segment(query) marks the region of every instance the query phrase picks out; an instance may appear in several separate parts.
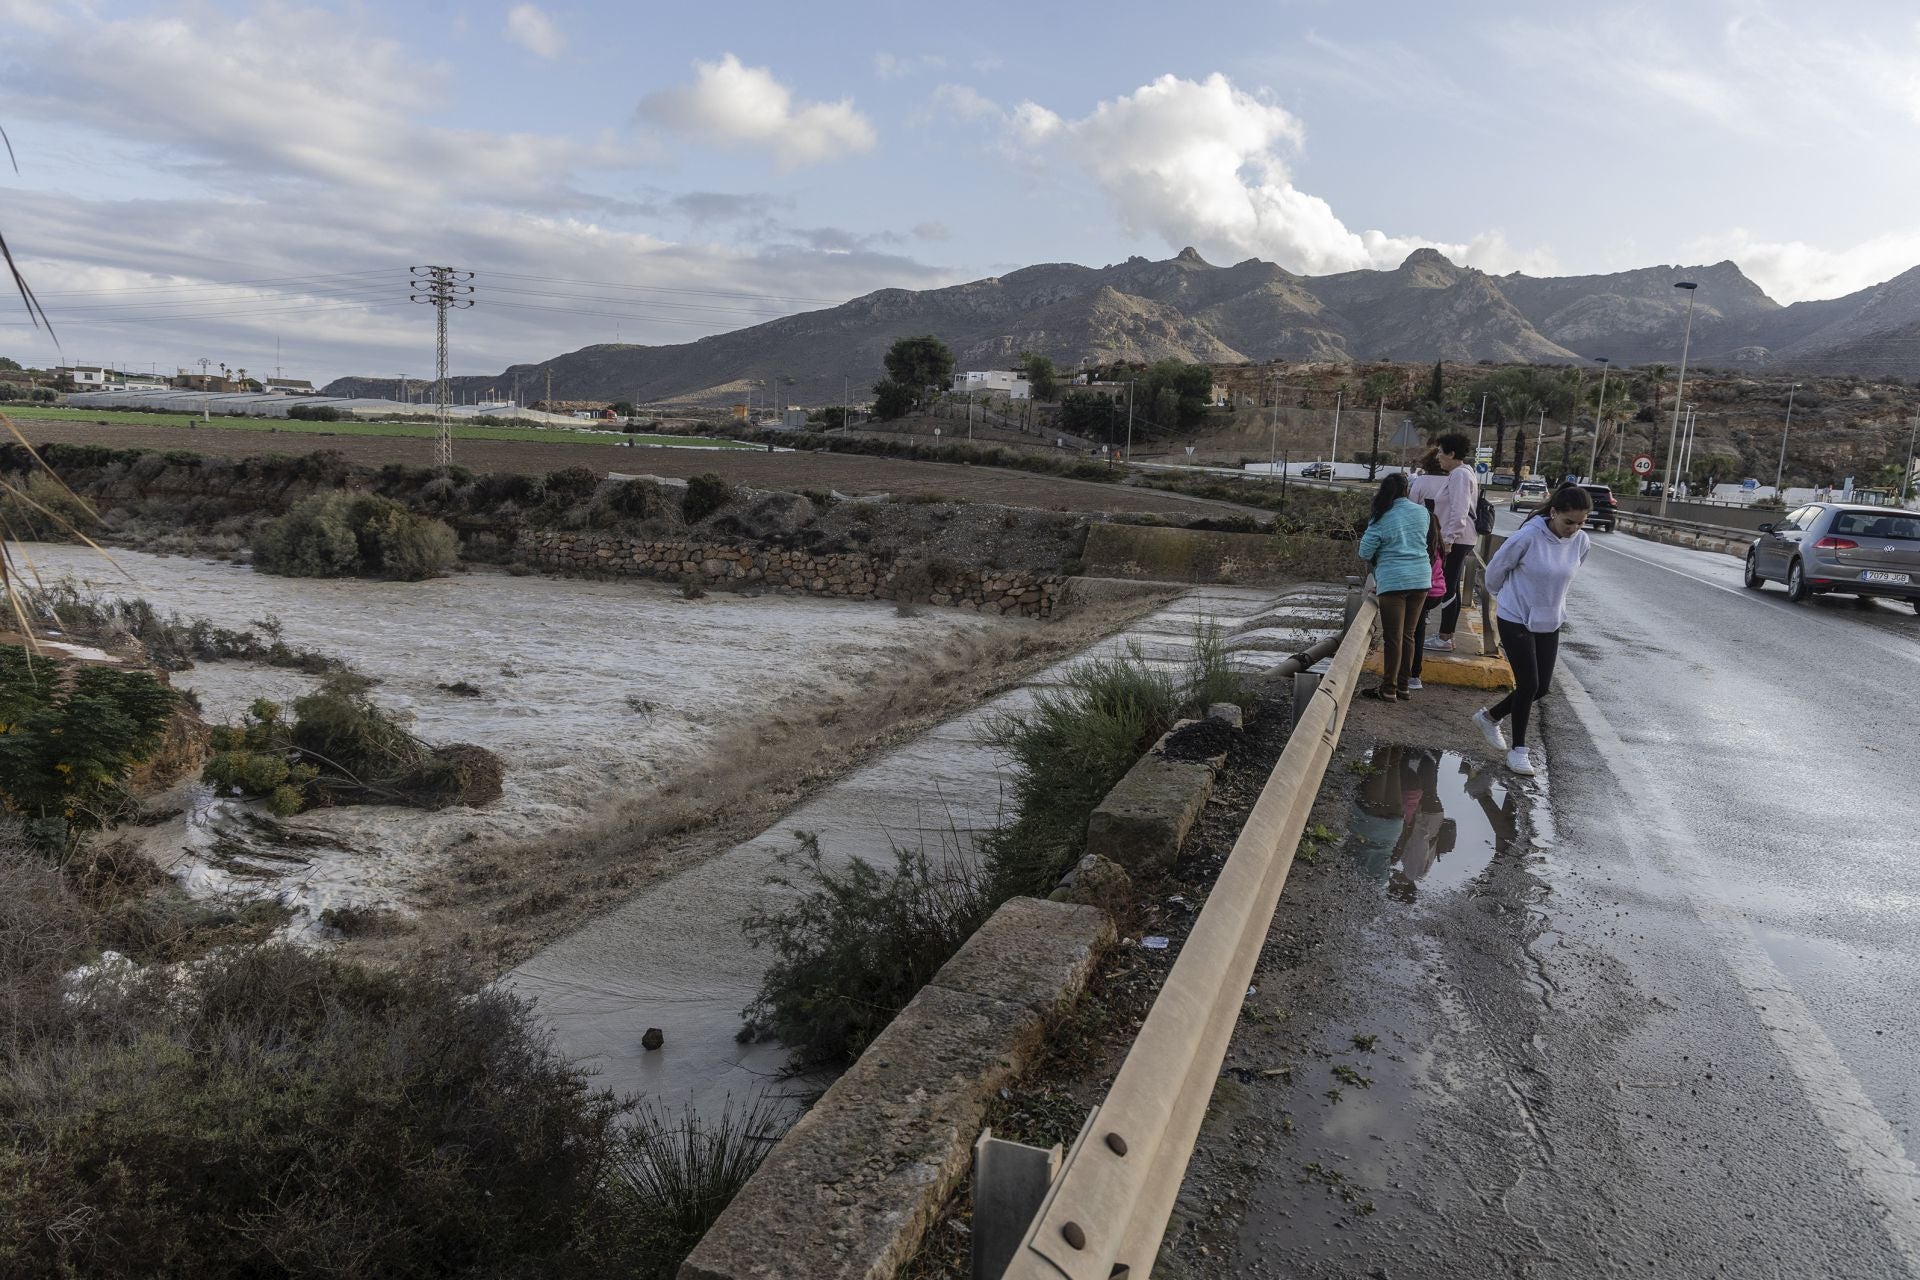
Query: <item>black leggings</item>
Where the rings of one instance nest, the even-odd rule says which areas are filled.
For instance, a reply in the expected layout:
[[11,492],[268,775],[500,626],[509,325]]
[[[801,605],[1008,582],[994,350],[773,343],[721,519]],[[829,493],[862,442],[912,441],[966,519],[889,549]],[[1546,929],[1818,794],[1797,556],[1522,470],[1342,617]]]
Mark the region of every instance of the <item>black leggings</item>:
[[1529,715],[1532,705],[1549,692],[1560,638],[1559,630],[1543,633],[1532,632],[1522,625],[1503,618],[1497,621],[1500,640],[1515,678],[1515,688],[1510,694],[1490,709],[1488,714],[1496,721],[1511,715],[1513,723],[1512,746],[1525,746]]
[[1461,597],[1464,563],[1475,545],[1470,542],[1449,545],[1444,560],[1444,571],[1449,602],[1441,612],[1439,632],[1450,637],[1455,631],[1464,601]]

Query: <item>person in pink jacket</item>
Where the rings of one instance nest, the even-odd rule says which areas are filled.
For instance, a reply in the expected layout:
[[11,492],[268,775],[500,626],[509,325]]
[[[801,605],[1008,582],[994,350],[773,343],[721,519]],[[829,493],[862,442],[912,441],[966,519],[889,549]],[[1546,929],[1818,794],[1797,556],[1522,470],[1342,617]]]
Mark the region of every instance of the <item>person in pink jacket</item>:
[[1434,441],[1444,479],[1435,508],[1445,549],[1444,569],[1447,586],[1446,604],[1441,610],[1438,634],[1425,641],[1425,648],[1436,651],[1452,651],[1461,606],[1460,585],[1465,562],[1477,539],[1474,517],[1479,488],[1468,459],[1471,443],[1463,433],[1449,432]]

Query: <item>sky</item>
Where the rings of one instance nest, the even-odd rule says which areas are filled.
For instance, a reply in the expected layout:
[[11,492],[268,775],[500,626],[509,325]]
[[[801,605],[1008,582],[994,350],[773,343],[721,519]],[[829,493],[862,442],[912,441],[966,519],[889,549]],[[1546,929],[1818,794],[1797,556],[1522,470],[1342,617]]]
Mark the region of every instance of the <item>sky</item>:
[[1574,274],[1732,259],[1780,302],[1841,296],[1920,264],[1920,12],[1907,0],[1836,0],[1820,6],[1739,0],[1652,4],[1269,0],[1232,3],[920,6],[833,3],[666,6],[586,0],[533,3],[110,3],[103,0],[0,0],[0,118],[19,170],[0,168],[0,229],[57,328],[58,344],[0,304],[0,352],[28,364],[101,363],[166,372],[203,360],[321,382],[342,374],[430,376],[434,358],[431,307],[409,303],[408,268],[443,264],[474,272],[474,307],[451,316],[451,371],[479,375],[598,342],[679,343],[889,287],[922,289],[1064,260],[1094,266],[1193,247],[1218,264],[1259,256],[1304,274],[1395,265],[1422,245],[1493,273]]

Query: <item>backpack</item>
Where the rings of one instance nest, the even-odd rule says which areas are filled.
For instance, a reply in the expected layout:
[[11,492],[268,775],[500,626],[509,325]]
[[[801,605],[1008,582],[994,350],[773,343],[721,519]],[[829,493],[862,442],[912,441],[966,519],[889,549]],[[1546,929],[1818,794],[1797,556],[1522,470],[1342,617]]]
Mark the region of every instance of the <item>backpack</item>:
[[1476,533],[1483,536],[1494,533],[1496,515],[1494,507],[1483,494],[1477,494],[1473,517]]

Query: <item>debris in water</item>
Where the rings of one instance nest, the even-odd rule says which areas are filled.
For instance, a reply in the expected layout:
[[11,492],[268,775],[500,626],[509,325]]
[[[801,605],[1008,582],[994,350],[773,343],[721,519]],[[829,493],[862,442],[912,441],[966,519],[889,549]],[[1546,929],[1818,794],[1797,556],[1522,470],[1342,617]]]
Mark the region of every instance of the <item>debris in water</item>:
[[1204,762],[1226,755],[1234,745],[1239,732],[1220,720],[1207,719],[1196,721],[1171,732],[1162,746],[1161,754],[1166,760]]
[[648,1027],[642,1037],[641,1042],[643,1049],[650,1051],[660,1049],[664,1043],[664,1035],[662,1029],[655,1027]]
[[1140,945],[1144,948],[1151,950],[1166,950],[1169,945],[1169,939],[1165,936],[1155,935],[1142,938]]
[[483,690],[478,686],[464,680],[460,680],[449,683],[438,683],[437,688],[444,692],[462,697],[483,697]]

